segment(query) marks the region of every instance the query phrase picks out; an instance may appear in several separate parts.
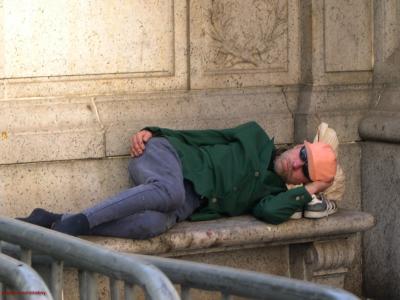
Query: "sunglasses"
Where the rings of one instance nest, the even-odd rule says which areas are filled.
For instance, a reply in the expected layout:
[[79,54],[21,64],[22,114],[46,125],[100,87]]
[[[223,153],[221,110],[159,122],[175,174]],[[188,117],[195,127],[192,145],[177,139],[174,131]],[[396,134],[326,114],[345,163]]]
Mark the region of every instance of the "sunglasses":
[[305,146],[303,146],[300,150],[300,158],[304,163],[303,167],[302,168],[303,173],[307,179],[311,181],[309,174],[308,168],[308,164],[307,153]]

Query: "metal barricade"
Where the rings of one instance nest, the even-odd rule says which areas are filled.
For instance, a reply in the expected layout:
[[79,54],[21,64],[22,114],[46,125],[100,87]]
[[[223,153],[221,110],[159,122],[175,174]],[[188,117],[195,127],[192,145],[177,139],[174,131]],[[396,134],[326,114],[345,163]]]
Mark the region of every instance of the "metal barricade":
[[125,294],[129,294],[133,289],[133,285],[138,285],[144,289],[149,298],[157,300],[166,299],[179,299],[179,296],[172,284],[167,277],[154,266],[137,259],[104,248],[83,240],[9,218],[0,217],[0,239],[7,242],[19,245],[23,248],[21,259],[30,265],[32,250],[51,256],[55,260],[52,264],[51,269],[51,278],[50,289],[52,294],[55,299],[62,299],[62,279],[64,262],[80,270],[79,275],[80,295],[81,299],[97,299],[97,292],[96,281],[94,277],[94,273],[99,273],[110,277],[110,287],[112,295],[117,295],[115,280],[120,280],[125,281]]
[[53,299],[48,288],[40,276],[28,265],[6,255],[0,253],[0,281],[7,286],[1,286],[1,294],[0,299],[7,295],[19,297],[17,298],[21,299],[51,300]]
[[[37,263],[49,265],[51,269],[51,278],[50,289],[55,299],[61,299],[63,265],[70,266],[80,269],[79,278],[81,299],[97,299],[97,290],[94,272],[110,277],[110,291],[111,299],[120,299],[119,291],[115,280],[123,280],[125,284],[125,299],[132,299],[134,293],[132,285],[137,284],[143,287],[148,298],[160,300],[165,299],[180,299],[178,294],[169,280],[176,284],[181,286],[181,297],[185,300],[191,299],[191,289],[197,289],[221,292],[221,299],[231,299],[233,295],[254,299],[274,299],[278,300],[311,299],[354,300],[359,298],[343,290],[293,279],[231,268],[152,256],[123,254],[106,249],[89,242],[8,218],[0,217],[0,239],[21,246],[21,248],[9,245],[4,250],[19,256],[28,263],[32,260]],[[32,256],[31,249],[38,252]]]

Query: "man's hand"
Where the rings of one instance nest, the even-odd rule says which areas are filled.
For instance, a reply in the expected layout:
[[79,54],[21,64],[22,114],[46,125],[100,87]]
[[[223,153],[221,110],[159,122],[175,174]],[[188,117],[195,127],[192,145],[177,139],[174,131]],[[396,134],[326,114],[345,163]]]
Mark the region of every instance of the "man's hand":
[[135,134],[131,137],[131,156],[136,157],[140,156],[143,152],[145,149],[145,143],[152,137],[152,133],[150,131],[146,130],[142,130]]
[[324,191],[332,185],[333,181],[328,183],[327,182],[319,181],[316,181],[308,183],[305,186],[306,190],[308,191],[310,195],[315,194],[317,194]]

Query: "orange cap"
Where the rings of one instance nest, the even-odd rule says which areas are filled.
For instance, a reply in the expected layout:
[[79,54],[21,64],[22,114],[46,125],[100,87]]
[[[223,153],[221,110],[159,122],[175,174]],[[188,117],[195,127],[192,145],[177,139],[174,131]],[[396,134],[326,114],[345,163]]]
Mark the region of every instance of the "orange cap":
[[331,182],[334,178],[336,174],[337,165],[335,153],[330,145],[325,143],[319,142],[311,143],[304,141],[307,152],[308,168],[311,181],[318,181]]

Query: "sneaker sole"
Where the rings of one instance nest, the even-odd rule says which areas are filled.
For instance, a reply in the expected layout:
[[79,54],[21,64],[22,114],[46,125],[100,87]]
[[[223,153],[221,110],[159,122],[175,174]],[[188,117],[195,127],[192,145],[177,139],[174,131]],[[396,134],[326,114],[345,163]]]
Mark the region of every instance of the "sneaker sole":
[[333,210],[329,211],[331,212],[326,213],[326,211],[320,212],[306,211],[304,212],[304,216],[305,218],[309,218],[316,219],[325,217],[333,214],[337,212],[337,209]]
[[296,212],[292,215],[291,215],[290,219],[301,219],[302,217],[302,211],[298,211],[300,212]]

